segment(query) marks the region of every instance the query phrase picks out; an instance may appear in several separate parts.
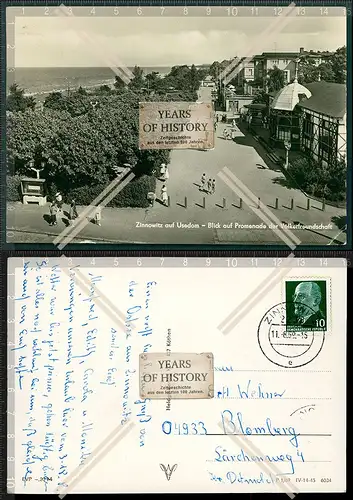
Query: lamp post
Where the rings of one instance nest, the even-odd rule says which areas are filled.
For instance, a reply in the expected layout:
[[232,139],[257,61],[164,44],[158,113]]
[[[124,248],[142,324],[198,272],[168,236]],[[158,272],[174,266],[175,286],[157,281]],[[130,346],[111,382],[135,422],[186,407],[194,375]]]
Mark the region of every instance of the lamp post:
[[34,160],[30,160],[28,163],[30,169],[36,172],[36,179],[39,179],[40,177],[39,173],[43,170],[45,166],[45,162],[43,160],[41,163],[41,167],[43,168],[38,169],[34,167]]
[[289,151],[291,147],[291,142],[289,140],[285,140],[284,142],[284,146],[286,150],[286,156],[285,165],[285,169],[288,169],[289,163]]

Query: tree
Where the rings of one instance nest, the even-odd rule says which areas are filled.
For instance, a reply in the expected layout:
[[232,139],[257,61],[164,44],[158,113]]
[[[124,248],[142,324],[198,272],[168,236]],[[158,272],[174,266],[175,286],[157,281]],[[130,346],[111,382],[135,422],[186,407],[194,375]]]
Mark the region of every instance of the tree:
[[79,87],[75,92],[74,90],[73,95],[77,94],[80,95],[84,95],[84,96],[88,95],[88,93],[86,89],[81,86],[79,86]]
[[316,64],[315,58],[303,56],[300,60],[298,81],[303,84],[319,81],[320,79],[329,82],[346,83],[346,66],[347,64],[346,47],[345,46],[338,48],[332,55],[325,55],[322,62],[318,65]]
[[189,81],[190,88],[193,92],[198,90],[198,89],[200,85],[200,80],[198,72],[195,65],[193,64],[190,69],[188,77]]
[[299,63],[298,70],[298,82],[301,84],[309,83],[313,82],[318,81],[319,77],[319,71],[318,67],[312,57],[302,57]]
[[109,85],[101,85],[96,91],[95,93],[106,95],[110,95],[112,94],[112,90]]
[[256,94],[252,102],[254,104],[266,104],[268,107],[269,103],[269,98],[268,94],[264,91],[263,90]]
[[7,111],[14,112],[23,112],[29,109],[34,110],[36,106],[36,102],[33,96],[25,96],[25,90],[20,88],[17,83],[13,83],[10,87],[6,105],[7,105]]
[[302,84],[316,82],[322,80],[329,82],[335,81],[335,76],[330,61],[326,60],[318,65],[316,63],[314,59],[310,57],[305,57],[300,60],[298,71],[298,81]]
[[331,58],[331,62],[332,68],[334,75],[334,81],[341,84],[346,83],[347,69],[347,62],[346,45],[337,49]]
[[268,91],[270,92],[277,91],[284,87],[284,71],[280,70],[278,67],[274,66],[274,68],[269,70],[268,73]]
[[156,91],[160,89],[161,85],[162,78],[160,76],[158,72],[152,71],[154,72],[148,73],[145,77],[148,89]]
[[129,84],[129,88],[136,90],[141,90],[144,85],[144,80],[143,71],[139,66],[135,66],[133,70],[132,69],[133,77]]
[[47,147],[48,141],[61,129],[65,129],[66,122],[70,117],[69,113],[44,108],[44,111],[34,111],[30,113],[13,113],[7,119],[7,156],[9,164],[13,166],[12,171],[16,174],[29,174],[28,162],[33,159],[38,166],[41,161],[49,158]]
[[45,99],[44,103],[44,107],[60,111],[67,110],[67,99],[63,95],[61,92],[51,92]]
[[115,77],[114,87],[118,90],[122,89],[126,87],[126,83],[117,75]]

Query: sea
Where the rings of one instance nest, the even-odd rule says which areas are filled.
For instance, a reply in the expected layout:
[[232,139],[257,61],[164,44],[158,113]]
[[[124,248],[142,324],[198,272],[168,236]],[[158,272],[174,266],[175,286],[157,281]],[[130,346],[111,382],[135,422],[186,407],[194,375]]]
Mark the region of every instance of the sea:
[[[43,96],[54,91],[60,92],[77,89],[81,86],[88,89],[103,85],[113,86],[115,79],[115,73],[109,68],[105,67],[101,68],[80,67],[76,68],[70,67],[68,68],[16,68],[14,72],[7,73],[8,77],[6,82],[7,94],[12,83],[16,82],[20,88],[25,90],[25,95]],[[145,75],[154,71],[164,76],[170,72],[171,67],[142,67]],[[131,66],[130,70],[134,69]]]

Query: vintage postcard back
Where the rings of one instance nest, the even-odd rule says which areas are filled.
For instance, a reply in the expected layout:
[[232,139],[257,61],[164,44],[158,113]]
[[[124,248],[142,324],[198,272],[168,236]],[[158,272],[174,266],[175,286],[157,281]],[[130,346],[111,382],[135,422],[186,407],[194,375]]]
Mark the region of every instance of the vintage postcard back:
[[346,269],[342,260],[265,259],[91,258],[84,259],[14,258],[9,260],[8,403],[8,461],[9,493],[38,493],[197,492],[285,492],[291,497],[298,492],[344,492],[346,487],[345,395],[346,353]]
[[348,174],[351,159],[347,153],[348,121],[347,88],[347,19],[351,19],[351,9],[343,4],[280,5],[265,1],[235,6],[222,2],[207,5],[159,3],[127,6],[125,1],[105,6],[100,5],[27,5],[6,7],[6,156],[6,243],[9,249],[15,244],[60,246],[100,244],[138,248],[152,245],[162,250],[167,246],[216,248],[220,246],[261,247],[303,247],[331,249],[350,244],[350,216],[346,203],[352,188]]

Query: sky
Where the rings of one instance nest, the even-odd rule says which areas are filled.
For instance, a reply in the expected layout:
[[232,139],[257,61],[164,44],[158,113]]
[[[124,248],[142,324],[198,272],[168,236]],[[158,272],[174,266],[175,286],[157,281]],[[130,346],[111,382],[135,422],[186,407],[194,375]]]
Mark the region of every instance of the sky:
[[[207,64],[225,59],[260,54],[265,51],[299,51],[300,46],[310,50],[334,50],[346,44],[346,18],[342,16],[305,17],[294,15],[286,18],[264,17],[209,17],[205,16],[181,17],[139,17],[113,16],[85,17],[81,16],[67,17],[62,15],[43,16],[42,12],[43,8],[32,8],[33,16],[16,16],[13,36],[8,29],[7,44],[15,44],[14,67],[102,67],[116,65],[135,66],[170,66],[184,64]],[[8,20],[15,14],[7,8]]]

